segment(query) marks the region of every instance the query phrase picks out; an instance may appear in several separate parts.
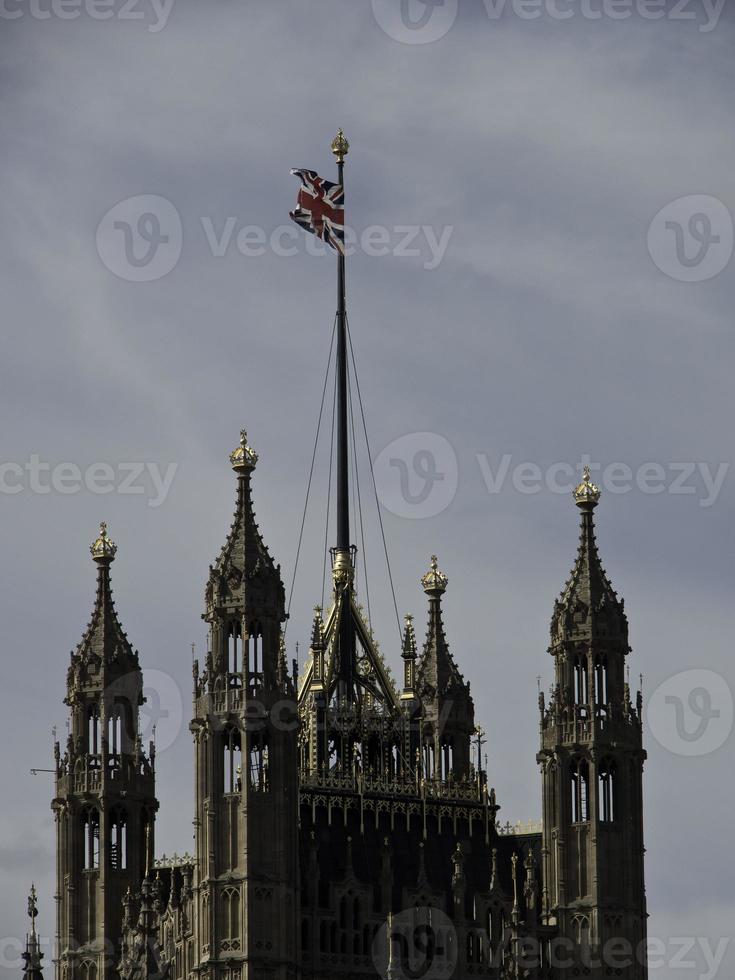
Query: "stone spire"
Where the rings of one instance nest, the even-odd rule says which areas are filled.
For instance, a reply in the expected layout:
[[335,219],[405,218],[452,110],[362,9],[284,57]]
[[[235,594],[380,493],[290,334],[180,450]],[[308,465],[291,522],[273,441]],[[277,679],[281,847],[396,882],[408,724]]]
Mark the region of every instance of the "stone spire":
[[580,535],[576,561],[562,593],[555,605],[552,623],[552,639],[560,634],[567,633],[583,626],[593,633],[603,629],[609,634],[627,635],[627,622],[624,611],[624,603],[617,596],[601,563],[596,543],[593,513],[600,500],[600,489],[591,481],[589,467],[585,466],[583,479],[573,492],[574,500],[581,513]]
[[401,655],[404,663],[404,674],[403,691],[401,696],[402,700],[407,701],[413,700],[415,696],[417,648],[415,633],[412,616],[408,613],[405,618],[405,623]]
[[311,686],[313,690],[320,691],[324,690],[325,674],[325,645],[324,624],[321,605],[316,605],[314,609],[310,649],[313,665],[311,680]]
[[[240,443],[230,455],[232,467],[237,476],[236,505],[232,523],[224,545],[210,572],[206,589],[207,617],[216,609],[239,614],[245,612],[250,615],[263,616],[279,623],[283,621],[285,597],[280,575],[280,566],[276,566],[261,535],[255,516],[251,494],[251,477],[258,461],[258,455],[248,443],[247,434],[243,428],[240,435]],[[244,609],[246,597],[248,609]]]
[[110,567],[117,553],[117,546],[108,536],[106,522],[101,522],[99,535],[90,546],[90,553],[97,567],[97,584],[95,601],[91,617],[81,641],[72,657],[70,678],[81,670],[90,669],[95,672],[101,667],[113,665],[124,666],[128,671],[138,667],[138,654],[133,649],[121,625],[114,605],[110,574]]
[[437,557],[433,555],[428,572],[421,579],[422,586],[428,597],[429,605],[427,632],[422,654],[416,669],[416,689],[422,714],[422,768],[425,775],[433,779],[464,779],[470,776],[470,741],[474,728],[474,707],[469,688],[451,656],[444,632],[441,603],[448,584],[448,577],[439,570]]
[[281,631],[279,643],[279,652],[276,678],[279,687],[285,694],[294,694],[294,689],[293,681],[288,672],[285,634]]
[[405,618],[404,634],[402,648],[402,658],[405,660],[411,660],[416,658],[417,649],[415,633],[413,622],[413,616],[408,613]]
[[23,973],[24,980],[43,980],[43,975],[41,962],[43,957],[36,931],[36,919],[38,915],[36,886],[32,884],[28,902],[28,914],[31,920],[31,930],[26,939],[26,948],[22,956],[24,962]]
[[447,588],[449,578],[439,570],[437,556],[432,555],[429,571],[421,578],[422,587],[429,598],[428,622],[426,638],[418,670],[418,676],[421,689],[426,693],[442,696],[448,693],[450,689],[465,686],[464,681],[450,653],[444,630],[441,606],[441,599]]

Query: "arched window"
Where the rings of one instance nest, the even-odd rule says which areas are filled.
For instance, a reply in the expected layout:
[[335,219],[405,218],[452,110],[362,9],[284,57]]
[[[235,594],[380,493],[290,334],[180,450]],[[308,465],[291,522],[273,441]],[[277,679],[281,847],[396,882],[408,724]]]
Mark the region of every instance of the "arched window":
[[110,819],[110,844],[109,855],[110,867],[115,870],[125,870],[127,866],[127,815],[123,808],[117,808],[112,811]]
[[262,685],[263,669],[262,627],[260,623],[251,623],[249,631],[247,643],[248,647],[248,682],[251,695]]
[[209,944],[209,930],[210,926],[209,907],[209,898],[207,894],[205,894],[202,901],[202,927],[201,931],[202,937],[202,944],[206,946]]
[[250,783],[253,789],[263,792],[267,791],[269,787],[269,753],[266,734],[254,734],[252,738],[250,753],[250,764],[249,768],[250,778]]
[[598,768],[598,783],[599,817],[601,821],[612,822],[616,817],[616,766],[614,761],[609,759],[603,759]]
[[583,655],[577,655],[574,659],[574,700],[577,705],[586,706],[589,701],[588,678],[587,666],[588,667],[587,657]]
[[424,774],[425,778],[430,779],[435,776],[435,748],[433,742],[427,740],[424,745]]
[[599,656],[595,659],[594,672],[594,700],[597,705],[607,705],[608,701],[608,664],[606,656]]
[[100,848],[100,825],[99,812],[96,808],[92,807],[85,810],[82,815],[83,839],[83,866],[85,870],[94,870],[99,868]]
[[589,767],[586,760],[574,759],[570,765],[571,807],[572,821],[576,823],[589,821]]
[[497,946],[498,940],[502,937],[499,917],[499,913],[497,909],[490,909],[487,914],[486,925],[486,929],[488,948],[488,956],[491,961]]
[[100,738],[100,720],[99,707],[96,703],[88,707],[87,712],[88,744],[87,750],[90,755],[98,755],[101,749]]
[[237,687],[241,686],[241,673],[243,668],[242,661],[242,651],[241,628],[239,621],[234,621],[230,623],[228,630],[228,668],[229,686],[233,687]]
[[576,945],[581,949],[588,949],[590,941],[590,926],[589,919],[583,915],[576,915],[572,921]]
[[107,722],[107,751],[111,759],[115,762],[119,759],[122,752],[123,726],[123,706],[120,704],[112,704]]
[[240,935],[240,895],[238,889],[227,889],[222,893],[223,907],[223,920],[222,925],[224,938],[231,940],[238,939]]
[[224,793],[240,792],[242,779],[242,767],[241,736],[239,730],[231,727],[224,731]]
[[454,747],[452,739],[447,739],[442,742],[441,751],[441,755],[442,771],[441,776],[446,780],[454,770]]

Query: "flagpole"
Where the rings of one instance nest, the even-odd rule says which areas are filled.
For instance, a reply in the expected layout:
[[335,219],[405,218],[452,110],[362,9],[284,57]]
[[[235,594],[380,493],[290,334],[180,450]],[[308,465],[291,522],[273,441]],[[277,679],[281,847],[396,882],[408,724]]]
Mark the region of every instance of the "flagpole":
[[[345,257],[342,251],[338,251],[337,316],[337,397],[338,419],[337,464],[337,539],[336,546],[338,563],[351,566],[350,545],[349,506],[349,464],[348,431],[347,354],[345,278]],[[338,182],[344,189],[344,159],[349,149],[349,144],[340,128],[330,147],[336,158],[338,170]]]
[[[350,542],[349,505],[348,383],[346,306],[345,287],[345,257],[342,250],[338,250],[337,305],[337,354],[336,358],[337,386],[337,539],[333,569],[336,600],[340,608],[339,624],[338,695],[341,699],[351,700],[354,687],[354,631],[352,619],[351,600],[354,574]],[[341,129],[330,145],[337,161],[338,173],[338,183],[342,187],[344,201],[344,159],[349,149],[349,144]]]

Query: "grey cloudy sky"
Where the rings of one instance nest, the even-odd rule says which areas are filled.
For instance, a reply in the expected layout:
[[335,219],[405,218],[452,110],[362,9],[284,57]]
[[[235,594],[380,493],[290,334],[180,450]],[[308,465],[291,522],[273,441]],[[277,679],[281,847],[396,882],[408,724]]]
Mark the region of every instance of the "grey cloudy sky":
[[[198,4],[177,0],[165,11],[139,0],[130,20],[116,0],[110,20],[98,20],[90,0],[78,7],[5,0],[0,16],[3,134],[0,257],[3,302],[2,445],[1,529],[3,660],[0,839],[0,971],[18,976],[16,939],[26,934],[25,897],[32,878],[41,890],[41,932],[53,933],[54,847],[51,775],[28,771],[51,766],[51,726],[63,727],[66,666],[92,609],[95,573],[87,549],[103,517],[120,549],[112,572],[118,610],[169,716],[160,719],[158,852],[191,848],[190,643],[204,650],[203,585],[231,521],[235,484],[226,458],[244,424],[261,458],[255,477],[256,509],[265,538],[290,581],[334,307],[334,260],[307,254],[304,239],[270,242],[296,199],[292,165],[332,171],[328,142],[340,124],[352,142],[347,178],[348,219],[359,232],[373,224],[387,229],[387,256],[358,248],[348,267],[350,317],[374,457],[407,433],[382,459],[416,463],[416,451],[428,447],[454,494],[403,517],[397,466],[383,466],[384,515],[400,611],[426,618],[418,580],[434,550],[450,580],[444,613],[452,651],[473,684],[477,713],[488,733],[490,775],[506,820],[538,818],[536,675],[551,681],[547,623],[577,550],[577,514],[567,495],[554,492],[554,463],[617,462],[631,468],[630,492],[607,492],[597,514],[601,552],[630,618],[633,674],[643,671],[646,698],[659,688],[687,700],[686,669],[706,670],[715,718],[711,751],[694,757],[657,699],[647,735],[646,822],[650,934],[665,944],[661,977],[708,977],[702,949],[677,969],[673,937],[731,938],[735,916],[729,839],[735,796],[728,700],[732,688],[733,487],[732,464],[733,274],[730,215],[735,214],[732,9],[698,0],[663,7],[597,0],[529,6],[460,0],[454,24],[452,0],[431,13],[426,29],[442,35],[428,44],[401,22],[390,0]],[[287,638],[306,649],[311,606],[320,598],[326,455],[322,454]],[[34,456],[74,490],[74,469],[59,477],[58,465],[147,464],[142,493],[109,492],[41,492],[52,473],[33,478],[27,466]],[[385,656],[397,666],[396,628],[373,509],[366,508],[373,622]],[[168,210],[159,227],[135,222],[138,195],[165,197],[181,220],[181,238]],[[144,283],[146,241],[169,233],[159,261],[179,257],[167,274]],[[422,230],[407,249],[402,225],[450,235],[441,257]],[[144,233],[128,263],[114,219]],[[168,493],[156,492],[149,476],[176,464]],[[257,236],[236,238],[246,225],[261,228],[267,244],[257,256]],[[729,948],[718,976],[733,976],[735,950]],[[411,497],[421,493],[421,478],[409,471]]]

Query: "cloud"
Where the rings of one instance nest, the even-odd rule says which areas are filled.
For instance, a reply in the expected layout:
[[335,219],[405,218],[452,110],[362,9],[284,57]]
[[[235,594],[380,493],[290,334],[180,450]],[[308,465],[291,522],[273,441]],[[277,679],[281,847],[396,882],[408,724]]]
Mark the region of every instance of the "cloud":
[[[451,579],[445,606],[450,647],[473,686],[504,820],[538,817],[541,796],[536,768],[536,675],[551,680],[547,622],[576,550],[577,517],[570,502],[554,494],[488,493],[476,460],[478,452],[546,466],[591,452],[602,462],[731,461],[732,265],[710,282],[695,284],[668,279],[647,255],[647,225],[666,203],[684,195],[710,194],[735,213],[730,78],[732,24],[727,18],[708,36],[683,23],[493,22],[466,4],[449,34],[433,44],[406,46],[385,37],[366,4],[280,4],[206,6],[178,0],[160,33],[134,21],[5,21],[1,37],[5,150],[0,164],[3,302],[2,459],[23,462],[32,452],[51,462],[138,461],[179,465],[166,503],[152,510],[142,496],[3,494],[5,701],[0,766],[14,778],[49,759],[49,725],[62,722],[66,659],[87,621],[95,577],[85,549],[103,516],[121,548],[113,570],[117,607],[147,666],[174,678],[188,704],[190,642],[204,643],[200,614],[204,579],[229,524],[235,493],[226,457],[244,423],[261,457],[255,479],[256,509],[265,537],[290,580],[333,313],[332,262],[304,255],[245,257],[233,245],[218,259],[207,244],[201,218],[272,229],[286,222],[295,192],[290,166],[332,167],[328,144],[338,124],[352,138],[346,201],[355,224],[452,226],[446,257],[429,272],[418,258],[354,256],[348,267],[350,317],[374,454],[405,433],[433,431],[449,439],[458,460],[458,490],[449,508],[424,522],[385,517],[400,610],[425,616],[418,580],[434,550]],[[735,684],[728,643],[733,567],[726,547],[734,510],[730,477],[715,505],[703,511],[692,496],[606,495],[599,511],[599,539],[606,564],[630,611],[634,674],[643,669],[652,684],[692,664],[718,671]],[[717,832],[735,800],[720,775],[724,756],[682,762],[653,744],[647,772],[648,892],[652,934],[728,929],[707,910],[715,893],[726,901]],[[181,258],[171,273],[152,283],[128,283],[105,268],[94,243],[100,218],[119,202],[140,194],[161,194],[175,205],[184,229]],[[5,800],[1,910],[11,934],[23,934],[26,879],[44,868],[42,926],[52,933],[51,785],[25,777]],[[191,849],[191,755],[187,726],[159,761],[159,850]],[[327,460],[322,452],[288,635],[306,649],[311,606],[320,596]],[[368,549],[373,619],[387,659],[398,662],[392,606],[373,517]],[[28,838],[28,812],[44,814]]]

